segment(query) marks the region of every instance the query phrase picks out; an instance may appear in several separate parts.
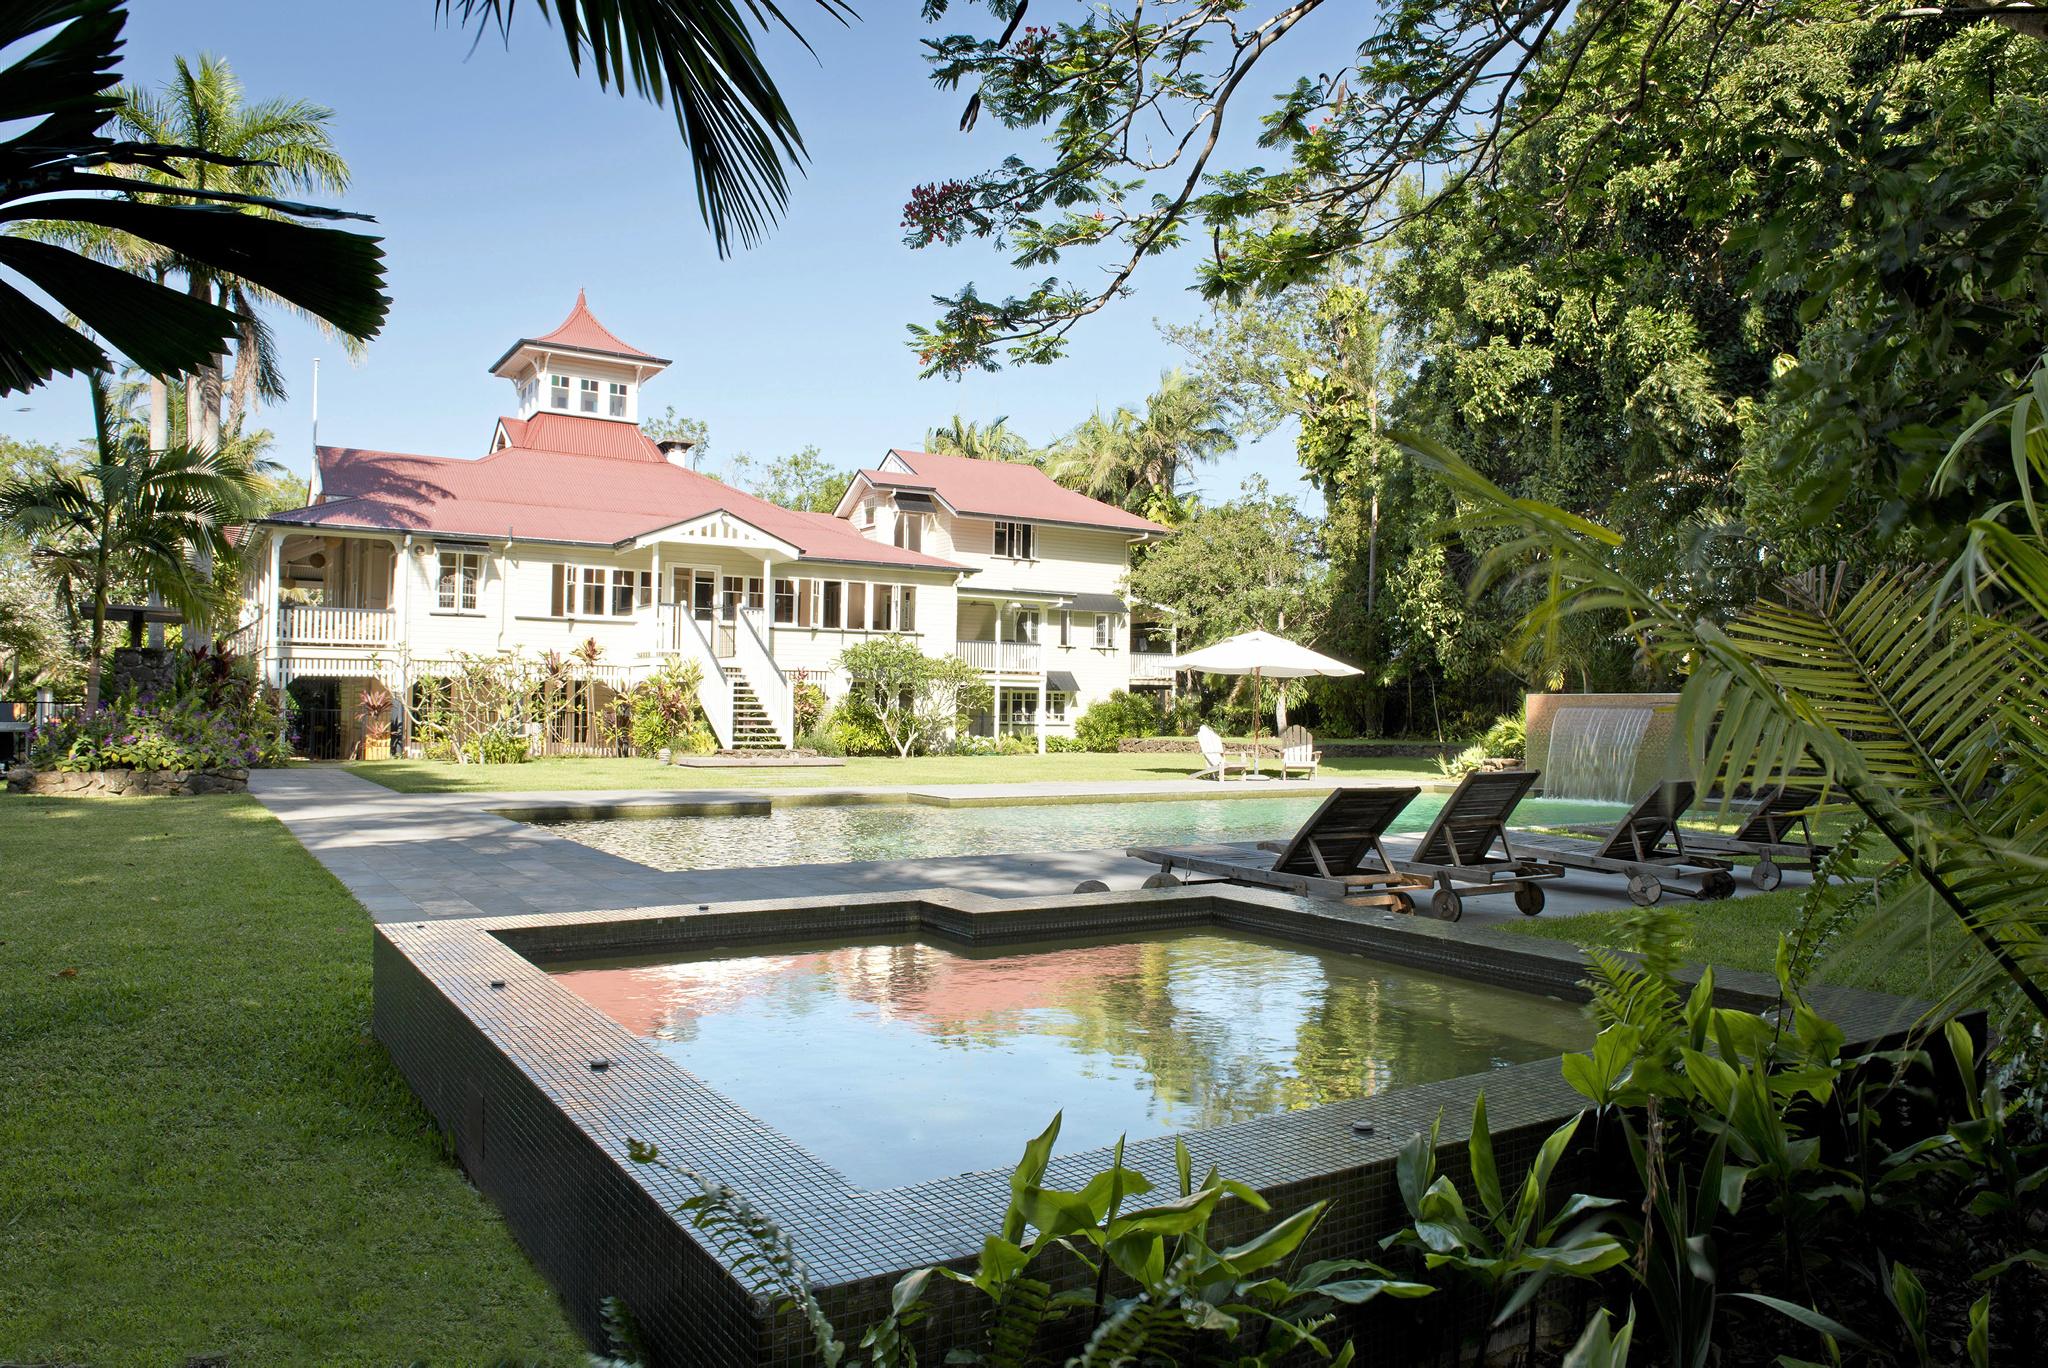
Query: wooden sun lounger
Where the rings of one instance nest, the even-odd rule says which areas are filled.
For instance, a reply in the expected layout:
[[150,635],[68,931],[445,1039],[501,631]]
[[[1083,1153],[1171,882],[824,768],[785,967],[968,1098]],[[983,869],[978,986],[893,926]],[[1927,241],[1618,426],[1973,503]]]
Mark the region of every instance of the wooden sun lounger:
[[1173,882],[1176,869],[1204,877],[1200,881],[1227,881],[1344,900],[1352,904],[1414,910],[1413,893],[1426,889],[1427,884],[1397,870],[1380,841],[1395,818],[1421,792],[1417,786],[1338,789],[1330,795],[1271,859],[1250,849],[1240,857],[1215,851],[1161,848],[1130,848],[1127,855],[1159,866],[1161,882]]
[[1462,916],[1464,898],[1499,893],[1512,893],[1516,907],[1528,916],[1541,912],[1546,898],[1540,881],[1560,877],[1564,871],[1555,864],[1518,854],[1510,845],[1505,821],[1541,776],[1535,771],[1477,771],[1468,773],[1447,800],[1411,855],[1394,863],[1399,870],[1435,885],[1431,909],[1442,919],[1456,921]]
[[1721,899],[1733,894],[1735,884],[1729,861],[1691,853],[1676,818],[1693,802],[1694,786],[1689,780],[1659,784],[1647,792],[1602,840],[1582,841],[1569,838],[1522,835],[1520,845],[1565,868],[1624,876],[1630,900],[1643,907],[1656,903],[1667,886],[1702,899]]
[[1749,875],[1751,885],[1765,892],[1777,888],[1782,881],[1783,868],[1812,870],[1833,848],[1814,839],[1807,813],[1820,799],[1815,791],[1781,784],[1756,805],[1736,832],[1729,834],[1690,830],[1684,836],[1687,849],[1698,852],[1756,857]]

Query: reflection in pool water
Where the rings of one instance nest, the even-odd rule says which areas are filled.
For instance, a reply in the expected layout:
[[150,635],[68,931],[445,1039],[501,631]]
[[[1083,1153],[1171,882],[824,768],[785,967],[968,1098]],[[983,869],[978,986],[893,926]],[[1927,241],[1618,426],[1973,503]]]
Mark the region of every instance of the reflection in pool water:
[[[613,854],[667,871],[1060,850],[1082,850],[1281,838],[1295,831],[1327,793],[1285,797],[953,807],[918,805],[832,805],[777,807],[767,815],[613,819],[549,823],[551,831]],[[1614,822],[1623,809],[1617,804],[1568,800],[1529,800],[1518,806],[1515,821],[1522,826]],[[1392,830],[1420,834],[1434,817],[1446,795],[1423,792],[1401,813]]]
[[1233,933],[1182,930],[1087,941],[972,949],[909,939],[602,963],[585,961],[554,967],[559,982],[651,1043],[656,1049],[866,1188],[885,1187],[1013,1164],[1025,1141],[1063,1109],[1062,1149],[1075,1149],[1226,1123],[1525,1062],[1584,1045],[1590,1031],[1577,1005],[1362,959]]

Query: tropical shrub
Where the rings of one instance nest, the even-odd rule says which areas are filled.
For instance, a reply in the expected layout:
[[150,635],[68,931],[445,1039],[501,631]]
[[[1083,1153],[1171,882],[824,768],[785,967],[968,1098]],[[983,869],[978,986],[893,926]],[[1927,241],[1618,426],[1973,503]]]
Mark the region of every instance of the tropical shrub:
[[[1212,1219],[1225,1202],[1271,1210],[1259,1193],[1212,1170],[1197,1182],[1188,1149],[1176,1141],[1174,1182],[1162,1194],[1144,1173],[1125,1166],[1119,1139],[1109,1167],[1072,1192],[1043,1185],[1062,1121],[1059,1116],[1028,1145],[1010,1180],[1011,1198],[972,1271],[930,1266],[904,1275],[893,1289],[890,1314],[853,1339],[831,1323],[812,1292],[809,1272],[790,1238],[743,1196],[718,1182],[663,1159],[653,1144],[629,1141],[635,1161],[662,1164],[699,1189],[678,1208],[712,1244],[762,1282],[774,1302],[803,1316],[820,1361],[841,1364],[852,1346],[875,1366],[918,1363],[906,1336],[926,1314],[924,1301],[936,1279],[958,1283],[987,1306],[980,1327],[946,1348],[947,1364],[1042,1363],[1047,1342],[1085,1331],[1085,1346],[1074,1362],[1085,1365],[1229,1363],[1234,1368],[1274,1368],[1283,1363],[1352,1362],[1355,1348],[1323,1339],[1339,1308],[1360,1306],[1379,1297],[1416,1298],[1433,1291],[1362,1260],[1323,1260],[1299,1265],[1298,1252],[1324,1218],[1329,1203],[1315,1203],[1220,1251],[1209,1235]],[[1057,1292],[1048,1278],[1048,1257],[1075,1257],[1095,1275],[1088,1288]]]
[[1478,744],[1489,756],[1523,759],[1526,753],[1526,718],[1521,713],[1508,713],[1500,716],[1481,736]]
[[792,694],[794,729],[799,736],[814,732],[827,707],[827,698],[823,689],[816,684],[806,681],[799,681],[793,685]]
[[660,669],[632,689],[629,700],[632,749],[639,755],[651,755],[662,749],[695,750],[698,735],[710,736],[708,724],[701,711],[698,692],[702,682],[701,664],[672,657],[664,662]]
[[889,737],[875,721],[859,710],[843,703],[826,715],[821,723],[818,735],[822,738],[822,744],[812,747],[821,753],[839,756],[882,756],[894,753],[894,748]]
[[130,690],[110,705],[42,724],[29,741],[29,762],[34,769],[82,772],[113,768],[168,770],[269,767],[285,764],[289,758],[283,717],[271,692],[261,686],[252,663],[227,653],[201,649],[177,654],[168,687],[156,695]]
[[1084,750],[1104,752],[1115,751],[1122,740],[1160,734],[1162,722],[1161,711],[1155,700],[1146,694],[1117,690],[1091,705],[1078,720],[1075,727],[1075,738]]
[[1446,758],[1440,757],[1437,762],[1440,772],[1448,777],[1460,777],[1468,773],[1484,768],[1493,753],[1483,741],[1459,752],[1454,756]]
[[512,657],[458,654],[449,673],[424,677],[415,682],[413,732],[429,758],[448,758],[460,763],[515,763],[531,758],[530,731],[544,731],[550,711],[561,694],[553,685],[559,670],[553,660],[535,666]]

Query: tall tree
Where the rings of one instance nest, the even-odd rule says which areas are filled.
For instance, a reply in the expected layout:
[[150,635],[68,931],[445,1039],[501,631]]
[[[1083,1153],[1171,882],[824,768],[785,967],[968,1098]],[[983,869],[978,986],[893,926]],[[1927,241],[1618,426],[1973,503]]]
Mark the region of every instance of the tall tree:
[[85,464],[8,482],[0,491],[0,523],[30,541],[35,556],[90,625],[86,702],[88,710],[98,704],[108,603],[113,585],[127,578],[160,595],[197,625],[208,624],[222,605],[210,566],[234,556],[226,528],[244,517],[261,491],[258,472],[218,452],[183,447],[153,448],[145,427],[126,411],[96,373],[87,379],[93,405],[94,447]]
[[1328,607],[1319,528],[1289,497],[1273,495],[1261,480],[1247,482],[1238,498],[1198,510],[1174,535],[1152,549],[1130,570],[1127,588],[1135,600],[1162,606],[1173,613],[1179,637],[1187,648],[1255,628],[1316,640]]
[[808,445],[791,455],[769,463],[748,484],[749,492],[780,506],[801,511],[829,513],[835,510],[852,480],[852,472],[834,467],[824,460],[815,445]]

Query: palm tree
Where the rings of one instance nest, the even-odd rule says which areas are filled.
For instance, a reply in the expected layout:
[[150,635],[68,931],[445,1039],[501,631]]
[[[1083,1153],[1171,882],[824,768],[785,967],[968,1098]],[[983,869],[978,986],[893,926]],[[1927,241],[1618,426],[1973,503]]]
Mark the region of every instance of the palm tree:
[[145,428],[128,414],[98,372],[87,376],[94,412],[94,450],[85,466],[49,471],[0,486],[0,522],[31,540],[34,555],[56,579],[62,596],[76,606],[81,600],[90,625],[86,706],[90,711],[99,701],[106,619],[111,588],[118,582],[138,583],[180,610],[196,625],[210,621],[221,605],[209,565],[233,557],[225,529],[246,514],[262,487],[256,470],[232,457],[184,446],[152,448]]
[[1194,466],[1231,449],[1236,439],[1224,420],[1222,402],[1190,375],[1178,369],[1162,373],[1160,388],[1148,397],[1142,415],[1121,406],[1105,417],[1099,410],[1074,430],[1056,452],[1047,470],[1058,482],[1092,497],[1162,521],[1179,522],[1189,511],[1180,487]]
[[[276,219],[284,216],[274,207],[285,195],[308,192],[345,193],[351,173],[329,134],[332,111],[300,100],[278,99],[248,104],[239,80],[225,59],[203,54],[195,64],[176,57],[174,78],[158,93],[123,86],[116,126],[128,139],[189,150],[192,154],[167,157],[161,168],[141,171],[136,178],[156,186],[230,192],[241,197],[240,212]],[[270,330],[259,314],[259,306],[293,307],[260,284],[190,258],[140,253],[127,243],[115,244],[124,258],[141,260],[160,279],[173,267],[185,276],[189,295],[210,300],[237,317],[234,366],[224,388],[218,355],[186,377],[186,444],[207,449],[220,445],[223,396],[227,401],[226,431],[236,431],[254,400],[286,397]],[[161,429],[152,389],[152,432]]]
[[[365,217],[223,186],[164,179],[178,168],[204,167],[208,178],[251,170],[243,158],[138,139],[116,139],[111,122],[124,108],[115,67],[127,15],[120,0],[20,0],[0,8],[0,51],[16,54],[0,71],[11,133],[0,140],[0,272],[13,272],[48,295],[76,326],[0,277],[0,395],[28,390],[57,375],[111,371],[113,365],[101,341],[153,376],[196,373],[242,332],[243,319],[219,301],[172,289],[163,279],[172,261],[185,261],[271,294],[353,338],[368,339],[380,329],[388,308],[377,239],[306,221]],[[95,250],[142,269],[138,276],[94,257]]]
[[985,425],[968,420],[956,413],[945,425],[928,429],[924,443],[925,449],[935,453],[956,455],[974,459],[1037,464],[1038,459],[1027,441],[1008,427],[1008,416],[999,417]]

